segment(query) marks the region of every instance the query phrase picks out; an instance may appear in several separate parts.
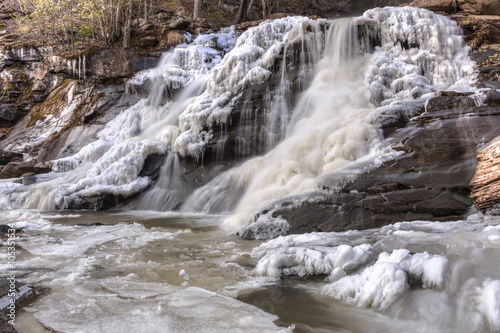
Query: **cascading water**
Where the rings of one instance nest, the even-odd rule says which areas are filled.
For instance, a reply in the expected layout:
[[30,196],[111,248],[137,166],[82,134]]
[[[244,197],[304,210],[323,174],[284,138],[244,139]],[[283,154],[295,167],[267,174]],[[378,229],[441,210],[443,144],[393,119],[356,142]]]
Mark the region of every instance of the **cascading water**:
[[[192,199],[188,199],[185,208],[205,207],[206,211],[214,212],[214,200],[225,201],[221,197],[225,193],[228,202],[234,197],[235,190],[226,190],[238,186],[245,189],[234,215],[224,223],[232,229],[247,224],[255,215],[257,208],[288,195],[315,190],[315,179],[322,174],[336,171],[363,160],[377,162],[381,159],[393,156],[382,140],[376,124],[377,107],[422,98],[438,89],[460,89],[462,84],[467,89],[474,80],[473,65],[467,56],[467,50],[461,37],[459,28],[453,23],[429,12],[407,8],[402,10],[380,9],[369,11],[361,18],[336,20],[330,23],[323,42],[312,46],[308,51],[315,54],[314,59],[318,59],[312,83],[299,100],[286,125],[280,127],[285,135],[283,141],[266,155],[250,160],[229,174],[225,174],[194,193]],[[279,115],[278,119],[286,118],[280,108],[286,108],[286,103],[270,104]],[[372,54],[367,53],[375,46],[370,44],[371,39],[380,40],[381,45],[376,47]],[[200,205],[206,197],[209,201]],[[314,34],[322,36],[318,30]],[[271,128],[276,125],[271,121]],[[190,206],[196,200],[196,205]]]

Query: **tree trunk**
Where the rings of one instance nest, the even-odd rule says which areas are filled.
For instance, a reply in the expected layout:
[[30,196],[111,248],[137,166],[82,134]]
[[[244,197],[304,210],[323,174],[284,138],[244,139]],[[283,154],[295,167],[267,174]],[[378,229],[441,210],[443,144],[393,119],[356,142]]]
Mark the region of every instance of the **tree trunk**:
[[71,0],[70,3],[70,28],[71,44],[71,48],[74,49],[74,40],[73,23],[73,0]]
[[194,8],[193,19],[201,18],[202,8],[202,0],[194,0]]
[[248,0],[241,0],[237,15],[236,14],[235,24],[241,23],[242,22],[246,20],[248,3],[249,3]]
[[149,22],[149,15],[148,4],[148,0],[145,0],[144,5],[144,18],[145,24],[148,24]]
[[132,0],[128,0],[128,6],[126,15],[126,19],[124,27],[123,38],[123,47],[126,48],[130,48],[130,35],[131,31],[132,11]]

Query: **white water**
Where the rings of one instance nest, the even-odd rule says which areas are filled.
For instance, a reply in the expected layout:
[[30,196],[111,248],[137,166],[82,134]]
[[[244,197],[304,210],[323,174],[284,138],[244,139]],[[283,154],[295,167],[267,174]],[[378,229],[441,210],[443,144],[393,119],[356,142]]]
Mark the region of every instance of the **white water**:
[[[402,223],[374,230],[283,236],[264,243],[243,241],[232,233],[249,223],[263,205],[286,196],[315,190],[317,177],[362,162],[373,165],[394,155],[381,138],[376,121],[378,114],[392,106],[427,98],[440,89],[469,89],[475,77],[459,27],[451,21],[424,10],[405,8],[368,10],[361,18],[332,21],[289,18],[266,22],[235,39],[233,34],[203,36],[164,55],[158,67],[138,74],[129,84],[148,86],[151,95],[111,120],[95,141],[75,155],[54,162],[54,173],[39,177],[39,183],[27,186],[10,182],[0,182],[2,219],[24,228],[25,234],[18,233],[20,246],[15,271],[21,281],[51,289],[20,315],[19,332],[46,332],[45,328],[66,332],[162,332],[270,332],[291,330],[294,324],[297,332],[498,332],[500,328],[499,232],[496,221],[477,219],[436,224],[429,222]],[[227,171],[193,193],[188,199],[180,198],[182,169],[179,156],[189,156],[201,162],[208,141],[215,139],[222,146],[226,137],[215,138],[211,126],[224,126],[244,87],[265,83],[272,75],[271,69],[282,58],[279,84],[264,97],[268,108],[262,127],[270,130],[262,141],[268,152]],[[126,197],[148,188],[135,202],[141,209],[168,210],[181,207],[182,214],[152,212],[55,214],[36,213],[40,210],[64,208],[83,199],[109,193]],[[271,220],[264,215],[251,225],[263,238],[285,234],[289,225],[282,219]],[[166,154],[158,181],[139,176],[147,155]],[[295,66],[304,91],[293,108],[289,94],[293,78],[287,70]],[[295,48],[301,50],[299,60],[285,56]],[[232,215],[192,215],[192,211],[210,213],[228,212]],[[74,225],[98,222],[111,225],[88,227]],[[378,48],[368,42],[375,37],[381,40]],[[6,265],[0,267],[4,277],[11,273]],[[306,315],[295,312],[307,303]]]

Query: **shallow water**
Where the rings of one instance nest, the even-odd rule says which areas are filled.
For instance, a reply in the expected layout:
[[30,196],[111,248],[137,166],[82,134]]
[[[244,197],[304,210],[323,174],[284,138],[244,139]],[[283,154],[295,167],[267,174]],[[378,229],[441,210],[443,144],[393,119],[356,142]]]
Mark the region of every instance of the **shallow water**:
[[[498,279],[500,275],[500,227],[495,226],[500,221],[483,219],[442,223],[422,222],[404,223],[362,232],[331,233],[281,237],[270,242],[246,241],[218,228],[223,216],[146,212],[79,212],[63,213],[3,212],[3,219],[26,229],[19,234],[15,272],[18,281],[31,284],[45,292],[31,305],[18,312],[16,327],[19,332],[208,332],[264,332],[287,331],[295,327],[294,332],[498,332]],[[377,307],[375,301],[365,304],[354,298],[335,296],[328,292],[333,278],[313,271],[303,275],[276,276],[261,274],[262,252],[272,255],[275,251],[301,248],[324,252],[346,244],[354,246],[367,243],[373,247],[371,257],[357,268],[347,272],[347,278],[358,275],[374,266],[380,253],[406,248],[414,255],[425,252],[446,257],[448,261],[443,270],[435,269],[434,274],[442,274],[444,280],[441,286],[423,286],[424,277],[408,276],[402,293],[387,295],[387,307]],[[288,258],[305,267],[315,262],[299,261],[297,256]],[[3,277],[11,273],[6,265],[0,265]],[[0,260],[7,263],[6,253],[2,250]],[[380,284],[379,288],[384,291],[390,284]],[[373,276],[383,281],[387,275]]]

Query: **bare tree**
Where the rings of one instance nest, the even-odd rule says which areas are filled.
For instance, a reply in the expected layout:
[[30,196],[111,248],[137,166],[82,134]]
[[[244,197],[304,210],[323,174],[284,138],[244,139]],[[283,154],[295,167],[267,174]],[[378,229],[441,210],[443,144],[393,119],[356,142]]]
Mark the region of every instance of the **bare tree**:
[[249,0],[241,0],[237,15],[236,16],[235,23],[237,24],[242,22],[246,20],[248,10]]
[[144,20],[145,22],[143,23],[148,24],[149,22],[149,17],[148,0],[144,0]]
[[132,0],[128,0],[128,6],[126,14],[126,19],[124,27],[123,38],[123,47],[125,48],[129,48],[130,46],[131,23],[132,19]]
[[202,6],[202,0],[195,0],[194,3],[194,10],[193,19],[201,18]]

